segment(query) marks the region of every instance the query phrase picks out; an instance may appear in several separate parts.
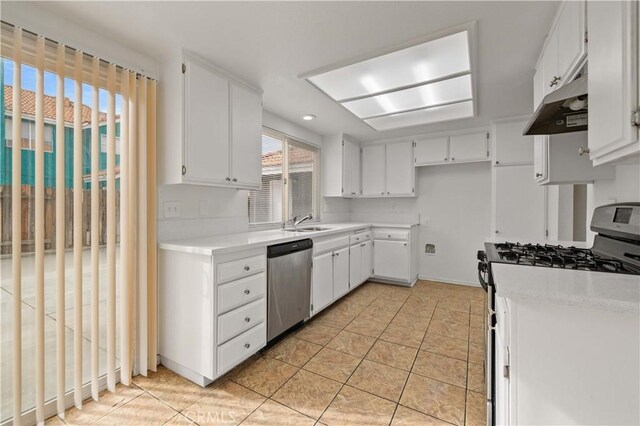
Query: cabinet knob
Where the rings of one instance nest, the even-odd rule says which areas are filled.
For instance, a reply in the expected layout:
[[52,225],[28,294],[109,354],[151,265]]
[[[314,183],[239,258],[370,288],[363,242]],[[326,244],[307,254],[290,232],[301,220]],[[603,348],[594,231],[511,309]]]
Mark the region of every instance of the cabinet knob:
[[249,343],[245,343],[244,347],[248,349],[249,347],[250,349],[250,344]]
[[384,195],[384,192],[381,192],[381,195]]
[[335,253],[335,256],[339,256],[339,253]]
[[590,152],[589,148],[586,148],[580,147],[578,150],[579,155],[582,156],[582,155],[590,153]]
[[451,161],[454,161],[456,159],[453,157],[451,157]]
[[239,180],[237,178],[233,178],[232,180],[233,182],[237,182]]
[[500,232],[497,230],[495,230],[495,234],[498,234]]
[[390,192],[387,192],[387,195],[390,195]]
[[244,269],[245,271],[249,271],[250,270],[250,266],[245,266]]
[[250,322],[250,317],[246,317],[245,320],[245,322],[248,322],[246,323]]
[[251,294],[250,293],[250,290],[248,289],[247,289],[243,292],[247,295]]
[[359,246],[363,247],[367,244],[363,243]]
[[556,85],[560,82],[561,78],[562,77],[556,76],[555,75],[551,81],[549,86],[552,87]]
[[391,235],[389,233],[388,238],[391,238]]
[[446,157],[445,156],[444,161],[447,161],[449,159]]
[[404,243],[405,248],[407,245],[407,243]]
[[225,181],[226,180],[228,183],[231,179],[228,177],[226,177]]
[[542,177],[542,173],[537,173],[535,174],[536,178]]

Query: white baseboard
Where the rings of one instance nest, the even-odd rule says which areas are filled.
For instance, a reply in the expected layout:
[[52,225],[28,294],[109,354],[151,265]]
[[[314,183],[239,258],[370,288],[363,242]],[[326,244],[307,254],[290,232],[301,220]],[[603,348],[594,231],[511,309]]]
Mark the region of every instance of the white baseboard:
[[439,282],[449,284],[462,285],[476,287],[481,287],[480,283],[476,281],[474,282],[455,280],[447,278],[439,277],[429,277],[420,275],[418,280],[425,280]]
[[198,385],[202,387],[206,387],[208,385],[213,382],[213,381],[193,371],[188,368],[183,366],[164,357],[160,356],[160,363],[168,369],[184,377]]

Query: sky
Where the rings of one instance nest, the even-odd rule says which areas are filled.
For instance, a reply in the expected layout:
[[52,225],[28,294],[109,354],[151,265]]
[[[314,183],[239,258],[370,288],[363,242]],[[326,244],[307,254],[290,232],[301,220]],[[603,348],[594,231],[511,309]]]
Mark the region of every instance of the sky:
[[[22,89],[35,91],[36,85],[36,68],[22,64]],[[44,91],[46,95],[56,96],[56,74],[45,71],[44,78]],[[2,61],[4,68],[4,85],[13,85],[14,67],[15,65],[13,61],[4,58]],[[93,101],[92,90],[92,86],[83,83],[82,88],[83,93],[82,98],[82,103],[91,107]],[[65,97],[71,98],[72,102],[75,98],[75,85],[73,79],[65,78]],[[107,91],[100,88],[99,95],[99,110],[106,113],[107,111]],[[121,110],[122,100],[121,96],[117,93],[116,98],[116,114],[120,114]]]

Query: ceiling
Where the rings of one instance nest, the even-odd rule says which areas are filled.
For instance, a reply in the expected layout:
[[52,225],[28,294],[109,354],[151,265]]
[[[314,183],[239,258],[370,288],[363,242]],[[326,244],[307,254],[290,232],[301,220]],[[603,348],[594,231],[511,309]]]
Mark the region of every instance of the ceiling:
[[[362,141],[391,138],[423,133],[485,125],[493,118],[529,113],[532,109],[532,81],[535,63],[558,6],[557,2],[530,1],[372,2],[109,2],[70,2],[49,1],[38,3],[47,13],[57,14],[161,61],[183,48],[201,55],[231,73],[264,90],[264,108],[321,135],[344,132]],[[478,26],[477,79],[478,116],[474,118],[377,132],[298,76],[310,71],[363,56],[475,20]],[[315,114],[318,118],[310,123],[301,119],[303,114]]]

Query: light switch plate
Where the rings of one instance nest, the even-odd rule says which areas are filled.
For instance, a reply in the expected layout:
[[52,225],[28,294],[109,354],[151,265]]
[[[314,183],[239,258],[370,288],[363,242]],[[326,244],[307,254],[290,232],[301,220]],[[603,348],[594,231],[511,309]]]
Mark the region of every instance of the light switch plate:
[[164,217],[167,218],[177,218],[181,216],[181,203],[178,201],[168,201],[164,202]]

